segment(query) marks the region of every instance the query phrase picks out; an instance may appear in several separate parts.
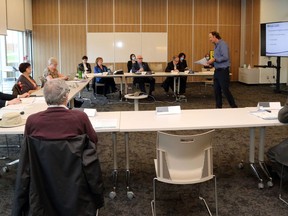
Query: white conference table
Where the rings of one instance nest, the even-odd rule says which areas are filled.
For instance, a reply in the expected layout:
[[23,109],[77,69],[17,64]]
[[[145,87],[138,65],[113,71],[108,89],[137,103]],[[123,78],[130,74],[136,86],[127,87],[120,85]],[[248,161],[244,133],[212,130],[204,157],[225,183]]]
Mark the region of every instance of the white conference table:
[[[80,93],[93,78],[94,77],[87,77],[87,79],[76,80],[66,81],[66,82],[69,87],[70,91],[68,96],[68,100],[70,104],[70,107],[73,108],[74,106],[74,102],[73,98]],[[31,94],[31,97],[43,97],[43,88],[40,89],[36,91]]]
[[[127,82],[127,78],[144,77],[173,77],[174,83],[174,95],[175,95],[179,94],[180,90],[180,79],[176,79],[179,77],[184,76],[188,76],[209,77],[213,77],[214,73],[214,71],[196,72],[189,73],[189,71],[184,71],[186,72],[157,72],[149,73],[145,72],[141,73],[124,73],[125,85],[125,94],[127,94],[128,90]],[[177,89],[176,86],[176,82],[177,84]]]
[[[186,72],[157,72],[149,73],[145,72],[141,73],[127,73],[114,75],[112,74],[109,75],[105,73],[94,73],[88,74],[86,75],[90,78],[96,77],[106,78],[104,77],[111,78],[119,78],[121,79],[120,88],[121,93],[123,93],[123,84],[125,84],[124,94],[126,95],[128,92],[128,84],[127,79],[129,78],[142,77],[173,77],[174,79],[174,93],[175,95],[179,94],[180,86],[180,79],[176,78],[183,76],[188,76],[207,77],[213,77],[214,73],[214,71],[210,71],[198,72],[188,73],[188,71]],[[176,87],[176,82],[178,85],[177,89]],[[177,81],[177,79],[178,80],[178,84]]]
[[[202,129],[217,129],[240,128],[250,128],[249,158],[250,165],[254,173],[259,180],[258,187],[263,189],[263,180],[258,173],[254,164],[255,162],[255,129],[260,128],[259,161],[261,168],[265,169],[264,158],[265,132],[265,127],[276,126],[283,126],[284,124],[280,123],[277,119],[273,120],[265,120],[248,113],[251,111],[257,111],[256,107],[249,108],[205,109],[182,110],[181,114],[163,115],[157,115],[155,111],[133,111],[121,112],[120,131],[125,133],[126,166],[126,182],[128,191],[133,194],[130,190],[130,182],[129,147],[129,133],[132,132],[161,131],[195,130]],[[272,179],[267,171],[267,176],[269,177],[272,185]],[[131,119],[137,119],[137,121],[133,121],[131,125]]]

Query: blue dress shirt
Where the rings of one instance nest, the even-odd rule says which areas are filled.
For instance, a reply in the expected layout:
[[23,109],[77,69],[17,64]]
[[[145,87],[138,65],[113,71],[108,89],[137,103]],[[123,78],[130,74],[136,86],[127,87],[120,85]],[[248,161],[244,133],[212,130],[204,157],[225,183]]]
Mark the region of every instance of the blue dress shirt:
[[228,46],[225,41],[224,42],[221,38],[218,43],[215,44],[214,54],[214,58],[217,60],[214,62],[214,66],[216,69],[221,68],[225,68],[230,67],[229,50]]

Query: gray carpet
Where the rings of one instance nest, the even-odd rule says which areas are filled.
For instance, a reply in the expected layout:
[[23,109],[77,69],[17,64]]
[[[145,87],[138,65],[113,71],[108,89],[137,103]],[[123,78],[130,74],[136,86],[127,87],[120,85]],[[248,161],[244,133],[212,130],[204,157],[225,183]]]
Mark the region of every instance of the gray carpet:
[[[288,206],[278,200],[279,180],[275,175],[273,188],[268,188],[266,184],[267,180],[265,177],[265,188],[261,190],[257,188],[257,181],[246,163],[243,169],[238,169],[238,165],[241,160],[248,162],[249,129],[226,129],[217,131],[213,140],[214,154],[214,172],[217,176],[218,188],[219,215],[228,216],[265,216],[288,215]],[[156,132],[142,132],[140,133],[130,133],[131,154],[131,185],[136,197],[132,200],[127,199],[125,184],[125,160],[124,137],[121,133],[117,133],[118,145],[118,162],[119,166],[117,196],[114,200],[110,200],[108,195],[112,188],[112,181],[111,177],[112,167],[111,133],[98,133],[99,139],[98,149],[106,188],[105,195],[105,207],[100,211],[100,215],[151,215],[150,202],[152,198],[152,180],[155,175],[153,160],[155,153]],[[198,198],[199,190],[198,185],[189,185],[182,186],[157,183],[157,215],[195,215],[199,216],[207,215],[204,205]],[[180,104],[182,109],[214,108],[215,104],[212,89],[209,85],[205,90],[201,84],[189,84],[187,88],[187,102],[175,102],[175,98],[165,96],[160,86],[156,86],[155,99],[142,100],[139,106],[141,110],[155,110],[155,106],[163,106]],[[239,107],[256,106],[258,101],[280,101],[283,105],[288,95],[275,93],[270,85],[249,86],[238,83],[231,83],[231,90]],[[119,101],[117,95],[109,95],[107,100],[100,96],[95,99],[91,96],[91,92],[83,91],[83,97],[91,97],[92,104],[88,100],[84,102],[83,107],[96,107],[98,111],[111,111],[134,110],[133,101]],[[0,180],[0,216],[10,215],[15,181],[16,165],[7,173],[2,173]],[[265,151],[288,136],[288,127],[270,127],[266,129]],[[213,181],[203,184],[200,188],[200,192],[206,199],[213,212],[215,211],[213,192]],[[18,149],[10,149],[11,160],[18,157]],[[8,135],[9,143],[18,143],[18,136]],[[185,134],[192,134],[200,131],[178,131],[172,133]],[[6,149],[0,149],[0,155],[6,155]],[[5,136],[1,135],[0,144],[4,144]],[[288,187],[285,187],[284,194],[288,198]],[[0,167],[9,160],[0,161]],[[224,107],[229,107],[226,100],[224,98]],[[130,120],[132,125],[134,120]]]

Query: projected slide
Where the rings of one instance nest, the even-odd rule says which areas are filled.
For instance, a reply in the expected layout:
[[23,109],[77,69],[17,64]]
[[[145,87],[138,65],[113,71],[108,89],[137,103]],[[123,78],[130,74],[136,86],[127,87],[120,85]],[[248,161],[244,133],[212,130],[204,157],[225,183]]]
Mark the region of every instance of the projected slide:
[[288,56],[288,44],[287,40],[288,36],[288,22],[282,22],[284,23],[278,22],[280,23],[275,23],[267,24],[266,27],[266,55],[269,56]]

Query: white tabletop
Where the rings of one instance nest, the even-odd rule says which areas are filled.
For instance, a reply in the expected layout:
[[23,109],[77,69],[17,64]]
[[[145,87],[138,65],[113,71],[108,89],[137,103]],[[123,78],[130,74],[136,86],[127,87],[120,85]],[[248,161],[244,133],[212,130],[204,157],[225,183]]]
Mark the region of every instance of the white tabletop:
[[238,108],[234,109],[230,108],[226,109],[205,109],[183,110],[182,109],[181,114],[165,115],[157,115],[155,111],[132,111],[121,112],[120,132],[152,131],[156,131],[160,130],[165,131],[174,130],[184,130],[207,129],[235,128],[275,126],[279,126],[284,125],[277,120],[265,120],[255,116],[249,113],[251,110],[256,110],[256,106],[255,108]]

